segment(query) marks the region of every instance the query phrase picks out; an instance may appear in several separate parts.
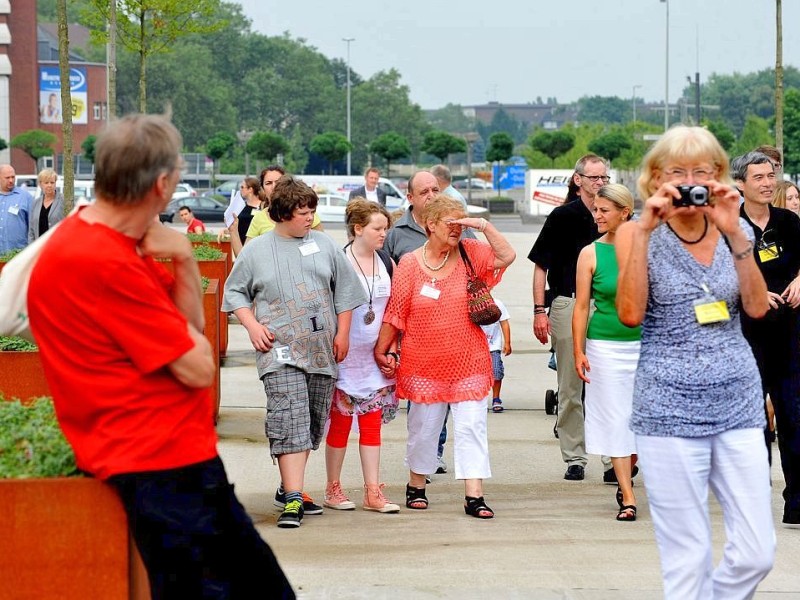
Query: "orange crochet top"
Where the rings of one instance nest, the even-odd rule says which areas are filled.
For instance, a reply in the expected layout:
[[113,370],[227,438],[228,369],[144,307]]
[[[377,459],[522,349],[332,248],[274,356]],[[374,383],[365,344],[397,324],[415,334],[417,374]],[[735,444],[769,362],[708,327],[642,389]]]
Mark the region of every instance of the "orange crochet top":
[[[403,332],[400,367],[397,372],[397,397],[420,403],[454,402],[483,399],[493,383],[491,362],[486,335],[481,328],[470,321],[467,306],[467,269],[462,260],[447,277],[433,281],[420,267],[415,257],[410,252],[401,259],[393,275],[391,296],[383,320]],[[466,238],[462,242],[476,272],[491,288],[499,282],[505,269],[494,270],[494,253],[487,243]],[[421,293],[425,284],[441,291],[437,300]]]

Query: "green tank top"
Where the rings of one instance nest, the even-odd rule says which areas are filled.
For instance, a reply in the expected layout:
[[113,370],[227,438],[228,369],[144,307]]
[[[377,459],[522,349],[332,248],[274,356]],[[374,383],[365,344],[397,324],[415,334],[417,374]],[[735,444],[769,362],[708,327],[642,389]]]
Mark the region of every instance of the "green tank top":
[[616,312],[615,301],[617,288],[618,268],[614,246],[606,243],[594,242],[596,257],[596,267],[592,282],[592,296],[595,302],[595,311],[589,322],[587,333],[587,339],[615,341],[636,341],[641,339],[641,327],[628,327],[621,323]]

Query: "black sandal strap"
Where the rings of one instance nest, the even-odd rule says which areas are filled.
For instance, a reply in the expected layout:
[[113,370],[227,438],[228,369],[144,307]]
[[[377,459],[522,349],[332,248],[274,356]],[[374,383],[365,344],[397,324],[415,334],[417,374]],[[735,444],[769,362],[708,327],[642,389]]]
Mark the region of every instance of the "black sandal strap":
[[[494,514],[493,510],[487,506],[483,496],[479,497],[465,497],[466,504],[464,505],[465,513],[476,518],[487,519],[492,518]],[[489,515],[481,515],[485,512],[491,513]]]
[[[416,488],[407,483],[406,490],[406,508],[417,510],[422,510],[428,507],[428,500],[425,494],[425,488]],[[424,504],[424,506],[411,506],[414,504]]]

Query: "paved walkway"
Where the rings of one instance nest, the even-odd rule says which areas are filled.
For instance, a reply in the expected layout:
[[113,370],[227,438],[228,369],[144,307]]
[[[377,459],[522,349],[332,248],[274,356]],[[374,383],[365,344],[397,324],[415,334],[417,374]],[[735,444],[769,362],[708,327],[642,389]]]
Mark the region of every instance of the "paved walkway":
[[[426,511],[401,510],[400,514],[386,515],[363,511],[326,511],[322,516],[307,516],[299,530],[278,529],[272,499],[279,480],[278,468],[271,463],[263,426],[264,396],[246,333],[240,325],[231,325],[228,357],[222,370],[222,405],[219,424],[220,451],[238,495],[275,552],[302,599],[450,599],[465,600],[489,598],[522,599],[650,600],[662,597],[658,556],[641,475],[637,480],[639,519],[634,523],[616,523],[615,487],[602,485],[602,463],[592,456],[584,482],[564,482],[558,443],[552,432],[554,417],[544,414],[544,391],[556,388],[555,374],[546,367],[549,354],[532,336],[530,291],[532,264],[525,258],[540,226],[529,226],[507,236],[519,255],[495,293],[505,302],[511,314],[513,354],[507,358],[502,397],[507,411],[488,415],[493,477],[485,483],[486,500],[498,516],[485,522],[463,514],[463,484],[454,481],[451,474],[436,475],[428,489],[430,508]],[[800,599],[800,531],[777,528],[777,565],[760,587],[756,599]],[[404,467],[405,411],[400,412],[397,419],[383,429],[382,475],[389,498],[402,506],[407,473]],[[343,487],[360,508],[362,483],[356,436],[351,438],[342,478]],[[321,503],[325,483],[324,450],[311,455],[306,478],[308,493]],[[782,478],[779,467],[773,466],[773,515],[780,522]],[[719,506],[711,501],[716,559],[721,553],[723,530]],[[343,242],[343,231],[330,229],[331,236]],[[452,448],[449,443],[444,456],[452,466]]]

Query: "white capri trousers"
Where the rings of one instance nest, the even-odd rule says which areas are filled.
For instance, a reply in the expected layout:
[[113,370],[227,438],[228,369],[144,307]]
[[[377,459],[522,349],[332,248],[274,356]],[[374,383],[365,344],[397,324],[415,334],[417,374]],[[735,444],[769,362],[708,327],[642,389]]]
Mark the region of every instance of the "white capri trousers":
[[[727,431],[713,436],[698,438],[659,437],[636,435],[636,441],[660,555],[665,600],[734,600],[751,598],[760,582],[773,567],[776,543],[771,506],[771,491],[767,455],[762,429],[751,428]],[[708,507],[709,486],[722,507],[726,538],[722,559],[717,567],[713,568],[711,528]]]
[[405,464],[413,472],[419,474],[428,474],[435,473],[438,465],[437,448],[439,437],[449,406],[452,414],[453,424],[454,472],[456,479],[486,479],[491,477],[488,444],[486,399],[466,401],[450,403],[443,402],[430,404],[414,403],[408,413],[407,421],[408,437]]

